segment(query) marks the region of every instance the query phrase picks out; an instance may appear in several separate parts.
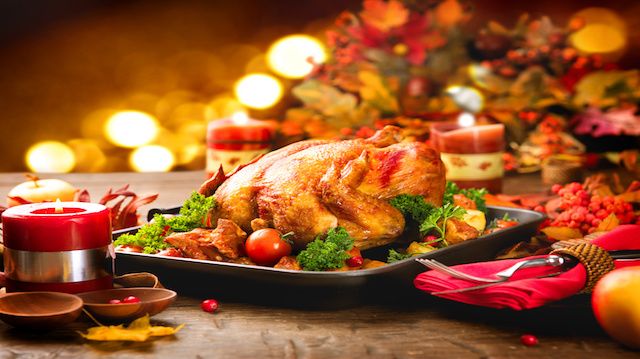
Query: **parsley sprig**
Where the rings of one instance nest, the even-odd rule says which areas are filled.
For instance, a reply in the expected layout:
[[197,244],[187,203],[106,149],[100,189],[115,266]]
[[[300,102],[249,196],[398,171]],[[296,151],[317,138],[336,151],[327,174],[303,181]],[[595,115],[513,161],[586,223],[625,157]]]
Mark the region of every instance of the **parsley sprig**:
[[438,235],[445,247],[449,245],[446,239],[446,225],[448,220],[454,218],[461,218],[466,212],[464,208],[457,206],[447,202],[443,207],[435,208],[421,224],[419,229],[422,235],[435,231]]
[[330,269],[336,269],[341,268],[350,257],[347,251],[353,248],[354,240],[343,227],[337,227],[331,229],[327,232],[324,240],[317,238],[312,242],[308,244],[306,249],[301,251],[296,258],[298,262],[304,270],[311,271],[322,271]]
[[188,200],[186,200],[181,208],[178,216],[169,218],[165,217],[160,214],[155,214],[152,222],[144,225],[134,234],[123,234],[114,241],[114,245],[133,245],[143,247],[143,253],[156,253],[162,250],[170,247],[170,245],[164,242],[164,238],[172,232],[187,232],[199,227],[206,227],[205,222],[209,211],[215,207],[215,202],[213,196],[207,197],[196,192],[193,192]]

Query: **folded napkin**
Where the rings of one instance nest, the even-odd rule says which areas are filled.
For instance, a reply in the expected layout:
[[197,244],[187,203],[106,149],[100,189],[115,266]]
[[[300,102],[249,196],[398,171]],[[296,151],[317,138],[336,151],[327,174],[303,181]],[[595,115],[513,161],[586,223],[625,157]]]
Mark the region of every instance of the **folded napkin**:
[[[510,308],[516,310],[530,309],[577,294],[585,288],[587,273],[586,267],[579,263],[569,270],[557,276],[542,278],[533,278],[547,275],[557,272],[558,268],[548,267],[529,268],[518,272],[509,281],[479,289],[464,292],[437,294],[440,297],[469,304],[497,308]],[[590,242],[608,251],[629,250],[640,250],[640,225],[622,225]],[[431,270],[420,274],[414,279],[414,285],[419,289],[429,293],[472,287],[479,285],[479,283],[453,278],[445,274]],[[518,259],[484,262],[454,266],[457,270],[476,276],[489,278],[494,274],[511,266],[519,261],[545,256],[537,256]],[[613,262],[616,268],[636,265],[640,265],[640,259],[636,260],[618,260]]]

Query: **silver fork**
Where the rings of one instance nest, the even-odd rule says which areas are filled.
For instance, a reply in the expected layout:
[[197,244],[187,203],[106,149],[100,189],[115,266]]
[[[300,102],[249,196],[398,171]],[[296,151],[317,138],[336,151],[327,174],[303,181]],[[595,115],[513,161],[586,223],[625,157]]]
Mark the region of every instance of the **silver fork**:
[[495,283],[507,281],[509,279],[519,270],[525,268],[544,266],[549,266],[556,267],[561,266],[567,263],[567,260],[563,257],[555,255],[550,255],[546,257],[524,260],[516,263],[510,267],[495,274],[496,278],[487,278],[475,276],[468,274],[452,268],[432,259],[417,259],[418,262],[429,268],[459,279],[482,283]]

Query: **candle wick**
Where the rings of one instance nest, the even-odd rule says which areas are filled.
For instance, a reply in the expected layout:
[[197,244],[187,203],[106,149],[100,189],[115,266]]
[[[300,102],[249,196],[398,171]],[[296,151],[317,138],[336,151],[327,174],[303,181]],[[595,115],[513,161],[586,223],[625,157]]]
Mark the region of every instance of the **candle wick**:
[[55,204],[55,211],[53,211],[57,214],[63,213],[64,211],[59,198],[57,198]]

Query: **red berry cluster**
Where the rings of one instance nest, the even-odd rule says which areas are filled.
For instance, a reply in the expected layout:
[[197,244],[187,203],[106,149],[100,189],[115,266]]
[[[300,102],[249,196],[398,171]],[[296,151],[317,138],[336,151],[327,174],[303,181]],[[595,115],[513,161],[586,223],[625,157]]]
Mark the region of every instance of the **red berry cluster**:
[[632,223],[635,219],[632,204],[613,196],[601,196],[589,193],[580,183],[574,182],[564,186],[557,184],[552,187],[552,191],[561,198],[560,208],[562,211],[551,223],[552,226],[564,226],[578,229],[584,234],[593,233],[600,223],[612,213],[618,218],[620,224]]

